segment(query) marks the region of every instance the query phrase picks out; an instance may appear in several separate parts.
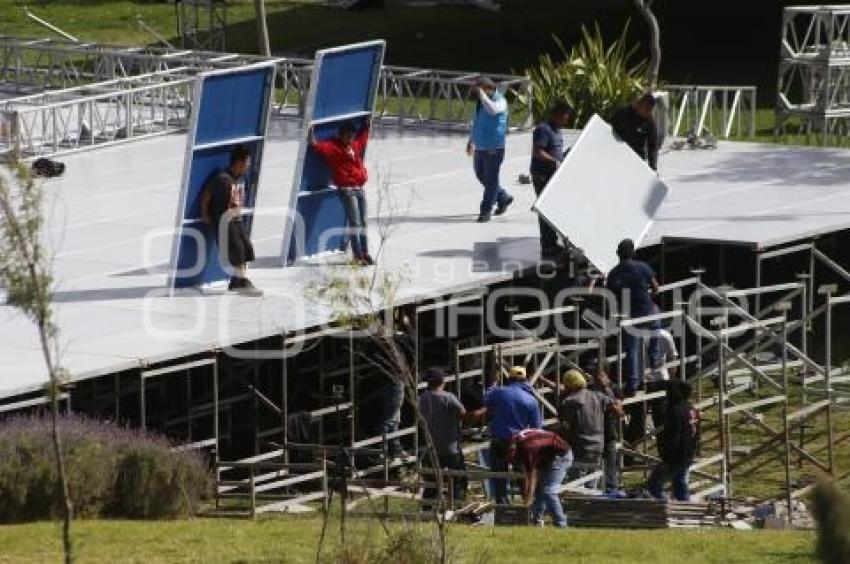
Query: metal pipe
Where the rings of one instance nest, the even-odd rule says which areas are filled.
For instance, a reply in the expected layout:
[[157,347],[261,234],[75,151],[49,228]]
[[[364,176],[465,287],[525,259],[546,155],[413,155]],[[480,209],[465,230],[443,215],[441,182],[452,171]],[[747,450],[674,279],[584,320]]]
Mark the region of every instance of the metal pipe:
[[27,7],[24,7],[24,12],[27,17],[42,26],[67,39],[76,43],[81,42],[77,38],[58,27],[32,13]]

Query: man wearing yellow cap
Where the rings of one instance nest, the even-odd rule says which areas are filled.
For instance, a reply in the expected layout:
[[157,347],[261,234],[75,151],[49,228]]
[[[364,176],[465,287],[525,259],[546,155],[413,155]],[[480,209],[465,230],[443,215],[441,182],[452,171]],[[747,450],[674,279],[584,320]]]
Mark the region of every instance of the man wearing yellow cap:
[[[540,429],[544,423],[539,403],[526,379],[526,371],[524,367],[516,366],[510,369],[508,380],[504,386],[492,388],[485,396],[485,410],[489,419],[490,445],[490,467],[493,472],[507,472],[510,441],[513,436],[525,429]],[[492,479],[494,501],[499,504],[508,504],[508,481],[504,479]]]
[[588,390],[586,377],[579,371],[572,368],[564,374],[562,380],[563,388],[566,395],[560,406],[559,416],[566,439],[573,449],[574,463],[569,472],[569,479],[574,480],[585,475],[598,468],[604,449],[605,414],[610,411],[617,411],[617,406],[611,397]]

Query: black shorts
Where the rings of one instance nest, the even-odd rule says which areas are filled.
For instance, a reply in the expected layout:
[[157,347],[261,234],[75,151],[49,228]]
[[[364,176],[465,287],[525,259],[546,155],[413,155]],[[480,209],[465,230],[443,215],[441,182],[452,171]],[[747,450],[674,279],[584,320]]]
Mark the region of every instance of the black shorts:
[[226,255],[227,263],[234,267],[242,265],[255,260],[255,255],[253,246],[245,230],[240,218],[230,219],[227,231],[227,251]]

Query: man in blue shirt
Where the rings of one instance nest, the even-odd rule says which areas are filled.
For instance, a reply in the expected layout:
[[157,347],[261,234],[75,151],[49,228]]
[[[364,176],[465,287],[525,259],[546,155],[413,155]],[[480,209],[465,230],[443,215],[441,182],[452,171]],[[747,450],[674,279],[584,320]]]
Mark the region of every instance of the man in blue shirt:
[[[505,141],[508,125],[508,116],[507,101],[490,78],[480,77],[471,90],[472,95],[478,99],[472,123],[471,133],[467,146],[467,154],[473,156],[474,171],[484,190],[477,222],[488,222],[492,215],[502,215],[515,199],[500,186],[499,175],[505,152]],[[495,213],[492,209],[496,206]]]
[[[659,290],[654,272],[649,265],[636,259],[634,243],[631,239],[625,239],[619,243],[617,250],[619,264],[609,272],[605,285],[614,295],[618,301],[618,313],[633,319],[651,315],[658,311],[652,296]],[[626,351],[626,392],[635,393],[642,379],[640,372],[640,339],[639,330],[624,330],[624,343]],[[656,323],[647,329],[660,329],[660,325]]]
[[[561,131],[567,124],[574,110],[565,102],[561,101],[554,104],[550,110],[547,119],[538,124],[533,133],[533,144],[530,171],[535,194],[539,197],[548,183],[559,167],[565,156],[563,135]],[[559,246],[557,233],[543,218],[538,217],[541,241],[541,251],[543,258],[550,258],[557,257],[563,254],[563,248]]]
[[[493,472],[508,472],[508,453],[511,437],[525,429],[540,429],[544,423],[539,403],[534,395],[531,387],[526,381],[526,370],[522,367],[513,367],[510,371],[509,381],[503,386],[491,389],[485,397],[486,414],[489,419],[490,445],[490,467]],[[508,481],[504,479],[492,479],[494,501],[498,504],[508,504]]]
[[[617,250],[619,264],[609,272],[605,286],[616,296],[618,313],[632,319],[648,316],[659,311],[652,297],[658,290],[658,283],[654,272],[648,264],[635,259],[635,247],[632,239],[625,239],[619,243]],[[623,329],[623,344],[625,351],[625,397],[633,397],[644,382],[642,367],[643,342],[647,334],[657,333],[661,328],[659,320]],[[631,444],[640,439],[644,425],[640,419],[645,417],[644,406],[639,403],[632,405],[629,411],[630,421],[623,438]],[[662,353],[659,339],[649,337],[649,347],[650,367],[656,368],[662,361]]]

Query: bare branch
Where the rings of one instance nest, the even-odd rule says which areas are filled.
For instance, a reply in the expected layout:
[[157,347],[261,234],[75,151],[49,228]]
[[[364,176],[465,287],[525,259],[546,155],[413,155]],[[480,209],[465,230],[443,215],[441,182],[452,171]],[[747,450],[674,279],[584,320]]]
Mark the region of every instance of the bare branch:
[[649,92],[654,91],[658,85],[661,59],[660,32],[660,27],[657,18],[652,10],[654,0],[633,0],[636,7],[641,14],[646,23],[649,28],[650,34],[650,62],[647,70],[646,87]]

